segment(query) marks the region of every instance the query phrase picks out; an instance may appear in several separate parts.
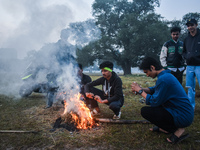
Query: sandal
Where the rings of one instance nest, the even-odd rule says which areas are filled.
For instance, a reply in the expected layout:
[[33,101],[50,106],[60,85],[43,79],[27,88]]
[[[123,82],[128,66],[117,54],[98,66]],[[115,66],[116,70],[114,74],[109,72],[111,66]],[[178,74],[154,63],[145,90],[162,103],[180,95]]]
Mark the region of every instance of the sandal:
[[[189,134],[188,133],[184,135],[182,135],[180,137],[178,137],[175,134],[173,134],[168,138],[170,141],[167,140],[167,142],[171,143],[171,144],[175,144],[181,142],[183,140],[189,137]],[[170,142],[170,141],[172,141]]]

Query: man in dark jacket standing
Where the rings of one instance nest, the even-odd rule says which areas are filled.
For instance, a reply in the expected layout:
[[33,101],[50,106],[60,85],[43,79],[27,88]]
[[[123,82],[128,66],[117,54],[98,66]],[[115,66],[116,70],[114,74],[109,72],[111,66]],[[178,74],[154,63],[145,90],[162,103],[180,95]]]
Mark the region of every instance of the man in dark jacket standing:
[[[94,115],[100,113],[99,107],[97,102],[102,103],[109,105],[109,107],[114,113],[113,119],[120,119],[121,113],[121,107],[123,106],[124,102],[124,100],[122,88],[122,83],[121,79],[113,70],[113,63],[109,61],[104,61],[106,62],[101,63],[99,69],[100,67],[103,77],[100,78],[90,83],[86,84],[85,88],[86,96],[91,99],[91,107],[92,109],[91,114]],[[100,90],[96,88],[94,88],[94,86],[102,85],[102,90]]]
[[192,104],[193,108],[195,108],[195,91],[196,79],[195,76],[200,84],[200,32],[198,28],[197,27],[198,25],[196,20],[194,19],[189,19],[186,24],[189,32],[188,36],[185,38],[184,43],[183,50],[183,54],[186,60],[187,65],[186,74],[186,86],[188,89],[188,95],[189,99]]
[[185,69],[184,63],[184,59],[182,54],[183,52],[183,42],[179,40],[178,41],[181,30],[181,28],[179,27],[172,27],[171,30],[171,35],[172,39],[164,43],[161,50],[160,59],[161,65],[166,69],[167,69],[171,70],[171,74],[173,74],[178,80],[182,85],[182,79],[183,73]]

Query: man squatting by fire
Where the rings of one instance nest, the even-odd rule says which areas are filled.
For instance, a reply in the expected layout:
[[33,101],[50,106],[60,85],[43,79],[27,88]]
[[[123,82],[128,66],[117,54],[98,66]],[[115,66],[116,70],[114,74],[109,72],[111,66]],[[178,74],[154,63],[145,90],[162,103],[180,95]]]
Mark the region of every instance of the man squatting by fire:
[[[103,77],[99,78],[98,79],[86,84],[85,87],[86,97],[90,98],[91,100],[91,109],[92,109],[91,113],[92,115],[96,115],[100,113],[100,110],[97,102],[102,103],[109,105],[109,107],[114,113],[113,119],[120,119],[121,113],[121,107],[123,106],[124,102],[124,98],[122,88],[122,81],[120,77],[113,71],[113,63],[109,61],[104,61],[106,62],[101,63],[99,69],[100,67]],[[94,86],[99,86],[97,85],[102,85],[102,90],[96,89],[98,88],[94,88]]]
[[139,94],[146,99],[146,104],[151,106],[145,106],[141,108],[141,115],[147,120],[156,125],[156,126],[150,129],[152,131],[168,133],[173,133],[167,140],[169,142],[174,144],[181,141],[189,136],[189,134],[182,134],[185,132],[185,128],[191,125],[193,121],[194,115],[194,110],[184,89],[181,85],[179,81],[170,73],[170,70],[164,70],[159,62],[152,58],[148,57],[144,58],[139,68],[145,72],[148,78],[149,77],[153,78],[157,77],[156,85],[152,87],[143,88],[135,82],[132,83],[132,92]]

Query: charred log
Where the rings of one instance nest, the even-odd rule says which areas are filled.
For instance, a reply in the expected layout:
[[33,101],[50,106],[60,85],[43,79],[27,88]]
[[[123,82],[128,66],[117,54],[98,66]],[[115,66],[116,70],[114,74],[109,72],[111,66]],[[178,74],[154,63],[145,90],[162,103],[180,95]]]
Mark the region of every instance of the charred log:
[[72,118],[70,114],[64,117],[61,117],[57,118],[54,124],[52,129],[50,129],[50,132],[54,132],[57,128],[63,128],[68,130],[69,131],[76,131],[80,130],[76,127],[76,124]]

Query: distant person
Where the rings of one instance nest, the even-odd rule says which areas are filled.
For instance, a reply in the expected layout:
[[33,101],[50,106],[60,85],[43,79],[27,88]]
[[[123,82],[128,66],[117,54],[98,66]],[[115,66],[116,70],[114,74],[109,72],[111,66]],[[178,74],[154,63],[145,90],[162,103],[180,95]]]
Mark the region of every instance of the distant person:
[[159,62],[153,58],[149,57],[144,58],[139,68],[144,71],[148,77],[154,78],[157,77],[156,85],[152,87],[143,88],[135,82],[132,83],[132,92],[140,94],[144,98],[146,99],[146,104],[151,106],[145,106],[141,108],[141,115],[147,120],[156,125],[156,126],[149,130],[153,131],[168,133],[173,133],[167,140],[169,142],[174,144],[181,141],[189,136],[189,134],[184,134],[185,128],[191,125],[193,121],[194,116],[194,112],[193,108],[183,87],[178,81],[170,72],[170,70],[164,70]]
[[88,83],[92,81],[91,77],[83,73],[83,69],[82,64],[78,64],[78,76],[80,79],[80,92],[81,96],[85,102],[88,107],[90,108],[89,103],[90,105],[90,99],[87,98],[84,91],[84,86]]
[[46,107],[44,108],[48,108],[52,107],[53,103],[54,102],[56,93],[59,87],[57,81],[57,75],[54,73],[48,73],[46,77],[48,81],[46,85],[45,85],[47,89],[47,100]]
[[171,70],[171,72],[178,80],[182,85],[182,83],[183,73],[185,69],[184,63],[184,59],[182,54],[183,52],[183,42],[179,40],[180,32],[181,32],[181,28],[179,27],[172,27],[171,30],[171,35],[172,39],[164,43],[164,44],[162,47],[160,57],[161,65],[166,69],[167,69]]
[[186,24],[189,32],[187,37],[186,37],[184,41],[183,52],[184,56],[186,60],[187,65],[186,74],[186,86],[188,89],[188,96],[190,101],[191,101],[193,108],[195,108],[195,96],[196,76],[200,87],[200,32],[198,28],[197,27],[198,25],[196,20],[194,19],[189,19]]
[[[109,107],[114,113],[113,119],[120,119],[121,115],[121,107],[123,106],[124,102],[124,98],[122,88],[122,81],[120,77],[113,71],[113,63],[109,61],[104,61],[106,62],[101,63],[99,69],[100,67],[103,77],[100,78],[90,83],[87,83],[85,87],[86,95],[87,97],[91,99],[91,105],[92,109],[91,113],[92,115],[96,115],[100,113],[100,110],[97,101],[100,103],[104,103],[108,105],[109,105]],[[97,85],[102,85],[102,90],[96,89],[98,88],[94,88],[94,86],[99,86]]]

